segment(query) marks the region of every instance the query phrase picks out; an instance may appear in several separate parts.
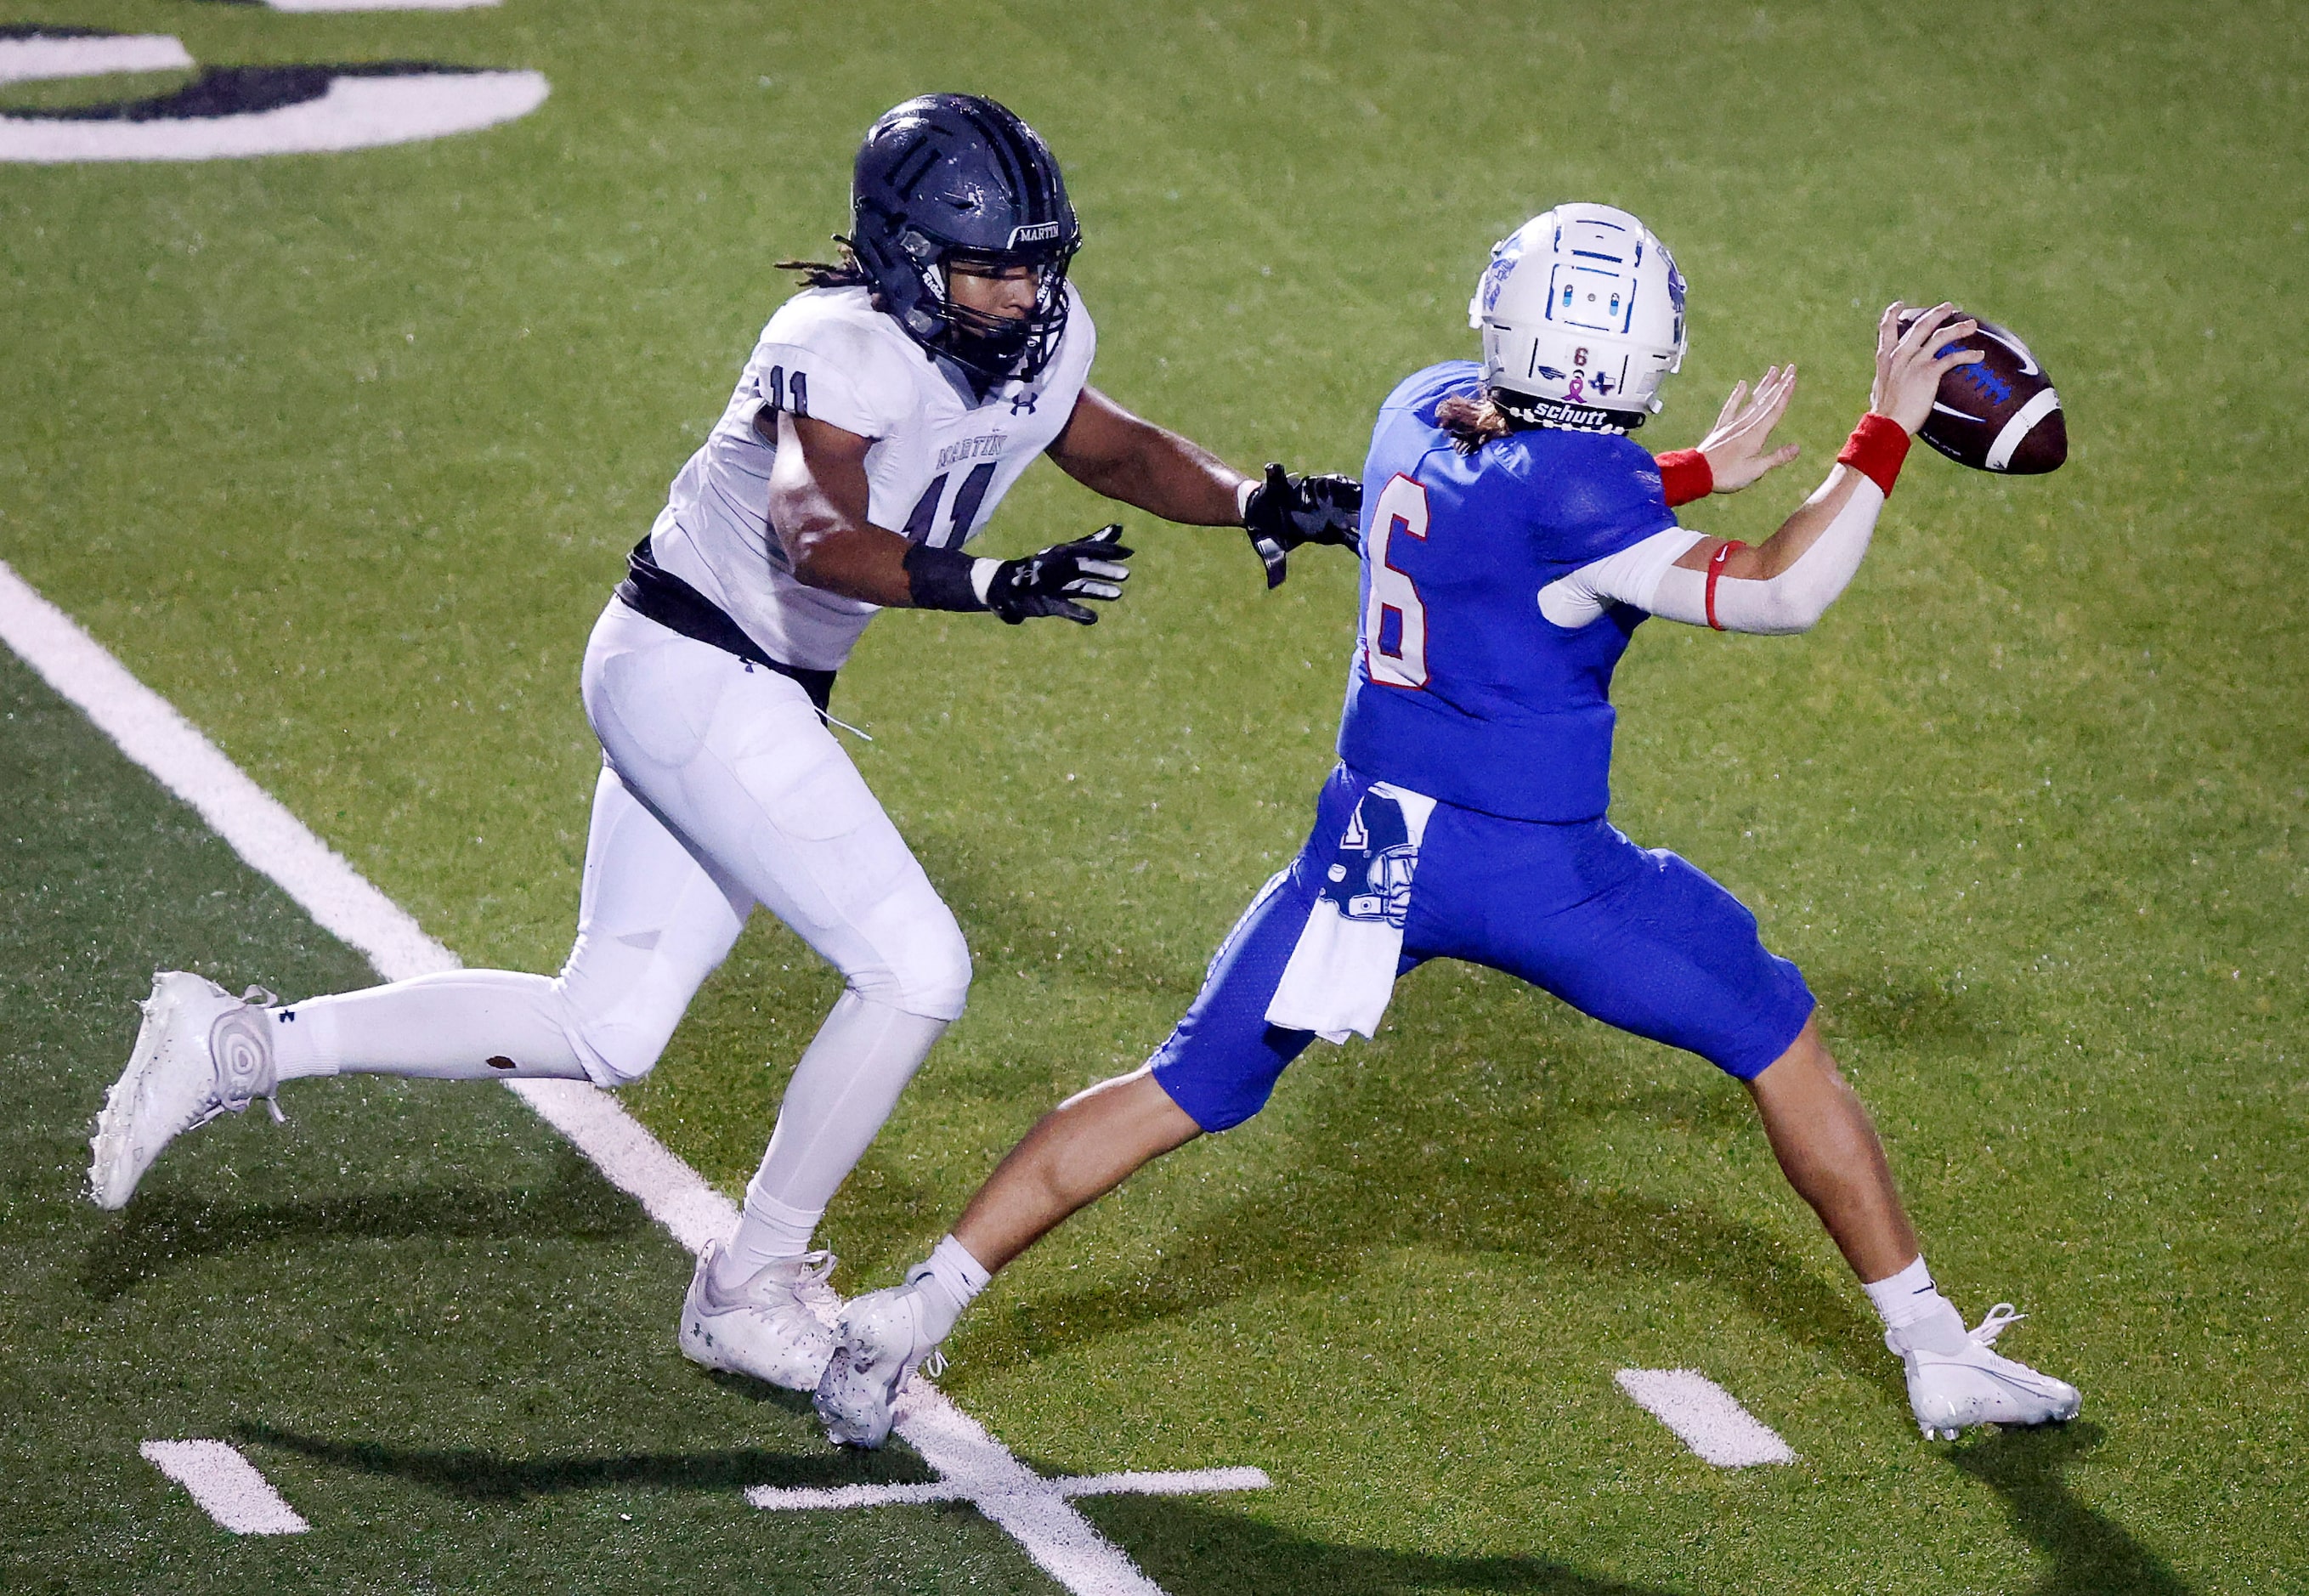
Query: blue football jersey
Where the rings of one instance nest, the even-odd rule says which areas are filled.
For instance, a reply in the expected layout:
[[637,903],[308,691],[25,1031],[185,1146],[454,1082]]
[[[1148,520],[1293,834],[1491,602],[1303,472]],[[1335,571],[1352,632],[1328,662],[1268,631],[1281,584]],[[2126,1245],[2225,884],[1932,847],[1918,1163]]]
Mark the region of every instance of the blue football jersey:
[[1675,525],[1652,455],[1626,436],[1542,428],[1520,430],[1464,456],[1434,421],[1436,406],[1450,393],[1480,393],[1480,367],[1460,360],[1431,367],[1403,381],[1380,408],[1363,477],[1362,617],[1338,740],[1339,755],[1350,768],[1458,806],[1515,819],[1574,823],[1605,813],[1614,712],[1608,698],[1612,674],[1643,613],[1621,605],[1577,631],[1557,626],[1540,612],[1538,592],[1551,582]]

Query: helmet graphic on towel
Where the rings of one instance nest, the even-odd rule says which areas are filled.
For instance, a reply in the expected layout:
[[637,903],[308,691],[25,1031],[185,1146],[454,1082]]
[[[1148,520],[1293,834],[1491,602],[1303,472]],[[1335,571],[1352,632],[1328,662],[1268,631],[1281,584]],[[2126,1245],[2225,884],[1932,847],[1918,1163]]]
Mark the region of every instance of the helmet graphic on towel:
[[[864,137],[854,163],[851,245],[881,305],[917,342],[991,380],[1032,380],[1056,352],[1067,319],[1067,268],[1082,236],[1054,157],[1039,135],[1006,108],[980,95],[930,94],[906,100],[880,117]],[[1025,318],[1004,318],[956,304],[949,292],[947,269],[957,266],[991,272],[1024,267],[1036,274],[1036,302]]]
[[1383,792],[1367,790],[1350,816],[1319,890],[1349,920],[1388,921],[1400,928],[1406,915],[1418,853],[1401,802]]
[[1685,348],[1684,282],[1667,248],[1634,215],[1610,206],[1574,202],[1542,213],[1495,246],[1469,306],[1470,326],[1482,331],[1484,385],[1518,418],[1569,427],[1632,427],[1662,407],[1656,393],[1665,377],[1679,369]]

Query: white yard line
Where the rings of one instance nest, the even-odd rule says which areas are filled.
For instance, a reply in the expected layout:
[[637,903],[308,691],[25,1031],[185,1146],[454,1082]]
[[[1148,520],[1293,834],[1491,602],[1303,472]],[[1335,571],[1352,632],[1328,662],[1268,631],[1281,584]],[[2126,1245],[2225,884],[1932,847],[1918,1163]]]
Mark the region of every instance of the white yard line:
[[166,701],[142,683],[77,625],[0,561],[0,638],[140,765],[199,813],[243,860],[282,887],[324,929],[362,952],[388,980],[459,967],[459,961],[233,763]]
[[[62,696],[77,706],[133,760],[187,803],[255,869],[272,880],[330,933],[361,952],[389,981],[460,966],[457,958],[228,759],[170,704],[141,682],[68,617],[0,562],[0,637]],[[918,1379],[900,1402],[897,1433],[987,1516],[1011,1534],[1038,1566],[1077,1596],[1160,1596],[1160,1588],[1069,1503],[1056,1483],[1036,1475],[936,1388]],[[583,1083],[536,1082],[512,1085],[528,1104],[597,1165],[609,1181],[632,1195],[692,1253],[735,1228],[736,1206],[602,1092]]]
[[[1114,1495],[1181,1495],[1270,1488],[1272,1479],[1257,1468],[1224,1468],[1201,1471],[1129,1471],[1094,1475],[1053,1477],[1040,1484],[1063,1497]],[[744,1492],[748,1504],[765,1510],[786,1511],[923,1504],[973,1499],[967,1486],[953,1479],[931,1482],[854,1485],[827,1488],[757,1487]]]
[[1794,1462],[1797,1455],[1776,1432],[1751,1415],[1727,1392],[1697,1370],[1622,1370],[1616,1376],[1618,1385],[1636,1402],[1656,1418],[1703,1460],[1718,1467],[1731,1468]]
[[845,1509],[896,1505],[926,1505],[964,1499],[967,1488],[950,1480],[932,1482],[886,1484],[859,1484],[826,1488],[757,1487],[745,1490],[745,1498],[752,1506],[771,1511]]
[[977,1510],[1017,1540],[1046,1573],[1078,1596],[1163,1596],[1161,1589],[1046,1480],[1033,1472],[975,1421],[925,1381],[914,1379],[899,1399],[896,1431],[940,1474],[964,1486]]
[[612,1184],[629,1194],[694,1256],[710,1241],[729,1238],[739,1221],[738,1205],[662,1144],[608,1093],[581,1081],[535,1080],[507,1083],[533,1110],[586,1155]]
[[291,1534],[307,1531],[309,1525],[238,1451],[225,1442],[211,1439],[148,1441],[140,1448],[142,1454],[170,1479],[182,1486],[217,1523],[234,1534]]
[[1094,1475],[1052,1478],[1049,1484],[1066,1497],[1119,1495],[1180,1495],[1272,1488],[1272,1480],[1261,1470],[1250,1467],[1232,1467],[1194,1471],[1126,1471]]

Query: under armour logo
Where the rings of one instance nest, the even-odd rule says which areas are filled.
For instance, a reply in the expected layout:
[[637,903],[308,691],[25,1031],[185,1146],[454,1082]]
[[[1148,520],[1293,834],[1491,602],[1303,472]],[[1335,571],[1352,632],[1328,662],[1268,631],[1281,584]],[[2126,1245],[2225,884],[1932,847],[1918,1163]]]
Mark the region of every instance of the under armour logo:
[[1025,390],[1010,397],[1009,401],[1012,416],[1016,417],[1034,414],[1040,393],[1032,390]]

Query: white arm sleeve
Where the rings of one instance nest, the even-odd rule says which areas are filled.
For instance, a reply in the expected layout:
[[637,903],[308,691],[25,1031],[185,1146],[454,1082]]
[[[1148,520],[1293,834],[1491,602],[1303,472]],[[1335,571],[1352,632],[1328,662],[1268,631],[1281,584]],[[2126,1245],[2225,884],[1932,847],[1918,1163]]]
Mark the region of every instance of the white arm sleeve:
[[[1847,586],[1866,552],[1886,496],[1873,481],[1862,477],[1847,503],[1808,549],[1786,570],[1767,581],[1720,578],[1716,590],[1715,618],[1723,630],[1755,634],[1783,634],[1804,632],[1813,625]],[[1646,601],[1626,595],[1621,602],[1639,603],[1653,614],[1693,625],[1707,625],[1707,573],[1670,566]]]
[[1702,534],[1682,528],[1670,528],[1611,556],[1581,567],[1540,590],[1539,605],[1544,618],[1561,627],[1576,631],[1600,618],[1613,603],[1624,603],[1652,610],[1655,594],[1675,561],[1702,539]]

